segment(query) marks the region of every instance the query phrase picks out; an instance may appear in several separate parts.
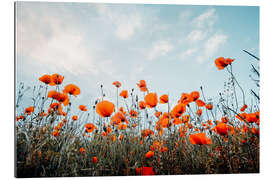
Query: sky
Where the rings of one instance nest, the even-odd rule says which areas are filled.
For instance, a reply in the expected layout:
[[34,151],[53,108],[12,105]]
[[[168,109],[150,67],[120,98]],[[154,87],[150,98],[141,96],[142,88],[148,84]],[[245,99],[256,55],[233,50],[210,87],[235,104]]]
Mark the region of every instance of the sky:
[[[41,84],[38,79],[41,75],[58,73],[64,76],[63,86],[72,83],[80,86],[81,94],[76,99],[75,105],[80,104],[93,105],[94,101],[100,96],[100,87],[102,83],[107,100],[115,100],[115,87],[111,84],[116,80],[122,83],[121,89],[131,90],[133,87],[141,100],[142,96],[136,84],[142,79],[146,80],[149,91],[155,92],[159,95],[166,93],[175,104],[183,92],[199,91],[202,85],[207,98],[218,98],[218,93],[223,91],[223,86],[228,77],[227,71],[220,71],[215,67],[214,62],[217,57],[234,58],[233,70],[236,77],[248,96],[250,95],[250,89],[256,89],[254,83],[250,80],[251,64],[258,66],[258,62],[241,50],[247,50],[255,55],[259,56],[259,7],[251,6],[214,6],[170,5],[103,4],[83,3],[16,2],[16,81],[17,85],[21,82],[30,87]],[[27,95],[23,100],[25,107],[32,104]]]

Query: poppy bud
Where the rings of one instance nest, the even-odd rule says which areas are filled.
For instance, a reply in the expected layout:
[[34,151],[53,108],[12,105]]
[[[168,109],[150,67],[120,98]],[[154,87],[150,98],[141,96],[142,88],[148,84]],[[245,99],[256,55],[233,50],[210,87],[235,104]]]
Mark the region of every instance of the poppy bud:
[[103,88],[103,85],[101,85],[101,88]]

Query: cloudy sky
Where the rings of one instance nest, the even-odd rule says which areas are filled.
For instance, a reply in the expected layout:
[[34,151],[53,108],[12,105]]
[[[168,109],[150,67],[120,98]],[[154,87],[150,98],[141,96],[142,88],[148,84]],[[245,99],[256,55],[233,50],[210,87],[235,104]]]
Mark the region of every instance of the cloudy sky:
[[[234,58],[233,66],[236,77],[248,95],[251,88],[255,88],[254,84],[249,77],[252,62],[256,67],[257,62],[241,50],[245,49],[259,56],[259,7],[213,6],[161,5],[141,5],[73,3],[16,2],[16,73],[17,83],[22,82],[31,87],[40,84],[38,78],[44,74],[58,73],[65,76],[63,84],[73,83],[81,87],[81,95],[75,100],[81,104],[92,104],[100,94],[99,85],[103,85],[107,98],[112,100],[115,96],[115,89],[111,83],[117,80],[122,83],[122,89],[129,89],[133,88],[139,93],[136,83],[142,79],[146,80],[149,90],[158,94],[169,93],[170,98],[176,101],[180,96],[182,92],[190,92],[194,90],[199,90],[200,85],[204,87],[206,96],[216,98],[223,89],[223,85],[228,76],[225,71],[218,71],[214,64],[214,60],[219,56]],[[25,100],[26,106],[32,101]]]

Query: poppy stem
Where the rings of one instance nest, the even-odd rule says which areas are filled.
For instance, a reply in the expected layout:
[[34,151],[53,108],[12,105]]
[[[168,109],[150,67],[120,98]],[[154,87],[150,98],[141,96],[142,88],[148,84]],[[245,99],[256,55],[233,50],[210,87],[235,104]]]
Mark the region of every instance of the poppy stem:
[[[201,85],[200,87],[204,101],[206,102],[206,99],[203,91],[203,87]],[[210,119],[208,113],[207,109],[206,112],[208,120]]]

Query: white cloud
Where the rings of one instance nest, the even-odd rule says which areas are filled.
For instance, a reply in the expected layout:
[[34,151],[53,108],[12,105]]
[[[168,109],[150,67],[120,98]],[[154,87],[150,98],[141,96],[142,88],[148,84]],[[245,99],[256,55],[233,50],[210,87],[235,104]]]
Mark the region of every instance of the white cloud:
[[226,43],[228,37],[224,34],[220,33],[216,33],[208,39],[204,44],[203,49],[203,56],[198,57],[197,61],[200,63],[201,63],[205,60],[209,58],[211,58],[211,56],[215,55],[215,54],[220,48],[220,47]]
[[179,14],[179,18],[181,21],[185,21],[189,19],[192,15],[193,14],[191,10],[187,9],[185,10],[180,12]]
[[179,53],[179,58],[182,60],[184,60],[188,57],[192,56],[195,52],[197,52],[198,49],[196,48],[188,48],[188,49],[184,51],[180,54]]
[[212,27],[212,25],[216,22],[218,17],[215,12],[215,10],[216,9],[213,8],[209,9],[203,13],[196,17],[191,21],[192,25],[193,25],[198,28],[203,28]]
[[118,9],[118,11],[115,11],[112,7],[111,9],[108,5],[102,4],[97,4],[96,7],[98,13],[103,20],[103,22],[111,23],[115,28],[114,33],[119,39],[124,40],[128,40],[132,38],[135,34],[135,33],[140,31],[143,27],[143,20],[142,16],[138,11],[131,9],[128,11],[125,9]]
[[199,41],[203,40],[205,38],[206,34],[207,33],[200,30],[196,30],[198,29],[192,31],[188,34],[187,39],[190,43],[195,43],[193,42],[197,43]]
[[161,56],[163,56],[167,54],[173,49],[173,45],[168,41],[164,40],[159,40],[161,41],[156,42],[152,47],[150,51],[148,52],[147,57],[149,60],[153,60]]

